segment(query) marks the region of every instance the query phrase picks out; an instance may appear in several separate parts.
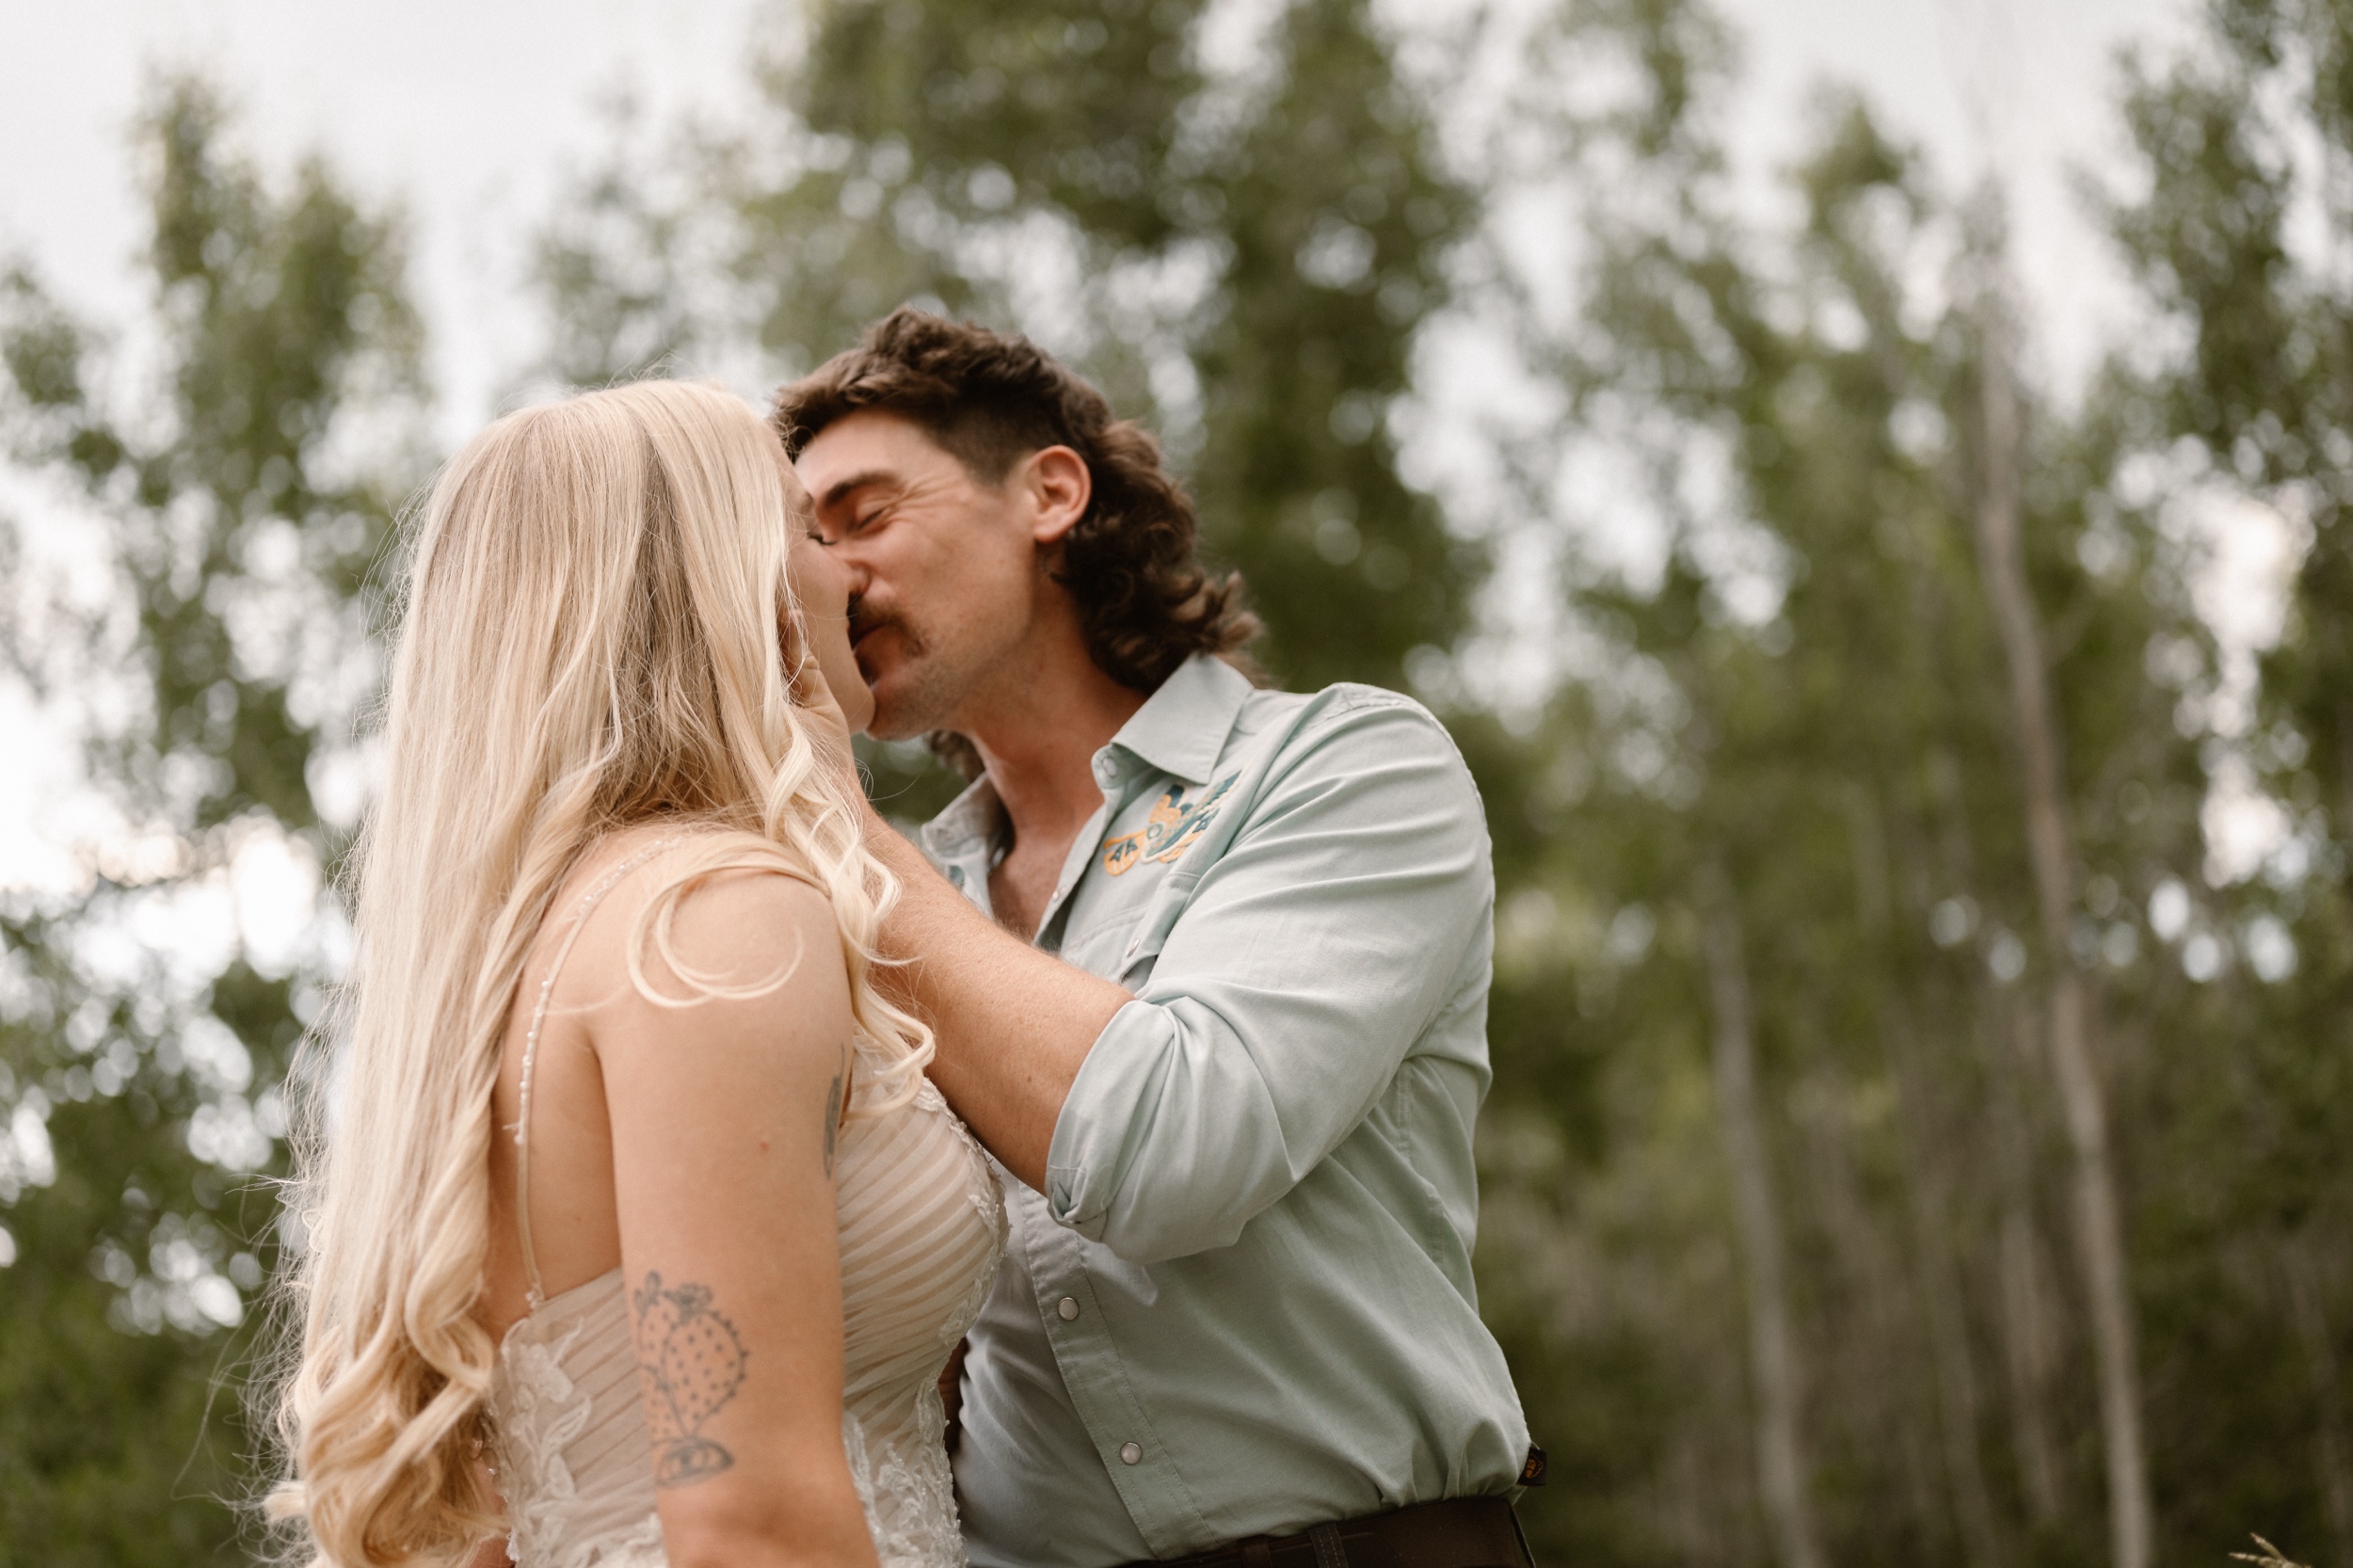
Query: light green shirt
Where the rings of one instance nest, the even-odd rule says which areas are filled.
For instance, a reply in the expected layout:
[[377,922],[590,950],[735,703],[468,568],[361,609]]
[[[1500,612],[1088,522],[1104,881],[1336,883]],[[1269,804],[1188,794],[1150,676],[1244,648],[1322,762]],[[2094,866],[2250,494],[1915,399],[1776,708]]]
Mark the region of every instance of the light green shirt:
[[[1513,1493],[1529,1437],[1501,1352],[1478,1317],[1470,1263],[1477,1208],[1472,1127],[1490,1078],[1484,1029],[1491,965],[1493,883],[1489,845],[1476,788],[1445,729],[1407,697],[1351,684],[1306,696],[1257,690],[1224,663],[1198,657],[1174,674],[1093,760],[1106,804],[1076,840],[1034,941],[1135,993],[1093,1045],[1056,1124],[1043,1196],[1000,1170],[1012,1226],[1007,1262],[971,1334],[956,1476],[970,1554],[977,1568],[1107,1568],[1448,1496]],[[931,856],[985,911],[988,870],[1004,849],[1001,809],[983,779],[923,830]]]

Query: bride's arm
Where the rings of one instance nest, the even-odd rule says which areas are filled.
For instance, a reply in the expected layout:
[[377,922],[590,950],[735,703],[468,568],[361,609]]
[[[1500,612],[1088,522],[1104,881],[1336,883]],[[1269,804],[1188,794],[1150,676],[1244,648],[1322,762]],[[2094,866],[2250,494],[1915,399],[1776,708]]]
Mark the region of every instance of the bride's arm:
[[[660,1007],[625,984],[588,1017],[611,1121],[622,1260],[654,1448],[659,1510],[671,1565],[871,1567],[876,1560],[841,1443],[843,1342],[833,1166],[835,1133],[850,1065],[851,1005],[830,904],[812,888],[772,873],[728,872],[687,893],[677,910],[672,945],[680,964],[701,979],[741,988],[775,977],[780,953],[793,958],[791,977],[762,996]],[[683,997],[696,987],[649,954],[645,973],[658,992]]]

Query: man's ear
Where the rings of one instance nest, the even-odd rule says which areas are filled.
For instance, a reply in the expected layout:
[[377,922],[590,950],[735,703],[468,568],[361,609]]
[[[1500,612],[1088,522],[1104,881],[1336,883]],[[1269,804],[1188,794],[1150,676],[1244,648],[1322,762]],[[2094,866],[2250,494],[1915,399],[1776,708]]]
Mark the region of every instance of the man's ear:
[[1029,455],[1013,478],[1029,505],[1032,537],[1039,545],[1059,545],[1087,511],[1092,498],[1092,475],[1082,456],[1066,445],[1053,445]]

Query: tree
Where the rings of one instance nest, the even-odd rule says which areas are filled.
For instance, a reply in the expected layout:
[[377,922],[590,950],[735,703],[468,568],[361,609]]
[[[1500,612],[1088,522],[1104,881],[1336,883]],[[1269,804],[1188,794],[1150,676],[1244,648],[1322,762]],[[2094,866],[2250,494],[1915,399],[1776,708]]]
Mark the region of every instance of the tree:
[[[2337,1265],[2353,1227],[2329,1170],[2353,1127],[2344,1067],[2346,1001],[2353,989],[2353,906],[2348,906],[2346,846],[2353,841],[2353,536],[2345,520],[2345,469],[2353,445],[2346,322],[2353,304],[2338,261],[2348,232],[2343,182],[2353,137],[2353,9],[2329,0],[2270,6],[2217,0],[2201,8],[2200,36],[2173,56],[2134,62],[2122,105],[2147,193],[2110,204],[2113,231],[2156,319],[2168,331],[2122,367],[2146,442],[2168,453],[2167,478],[2194,504],[2259,504],[2299,527],[2307,538],[2278,642],[2262,659],[2249,719],[2215,737],[2221,757],[2247,771],[2282,816],[2289,834],[2260,876],[2223,889],[2190,923],[2217,955],[2238,947],[2259,981],[2212,1023],[2231,1031],[2235,1064],[2227,1092],[2208,1102],[2217,1149],[2202,1198],[2172,1193],[2165,1218],[2241,1258],[2240,1319],[2297,1352],[2292,1368],[2211,1328],[2208,1336],[2270,1396],[2279,1440],[2304,1433],[2309,1487],[2276,1480],[2273,1504],[2289,1522],[2266,1535],[2324,1538],[2329,1553],[2291,1545],[2300,1555],[2353,1562],[2353,1442],[2345,1424],[2346,1280]],[[2217,1432],[2184,1457],[2203,1464],[2232,1439]]]
[[[2091,986],[2070,943],[2081,882],[2072,808],[2063,783],[2064,719],[2053,711],[2043,630],[2019,541],[2023,462],[2011,314],[1999,231],[1979,239],[1977,465],[1975,519],[1984,589],[1999,631],[2009,680],[2028,856],[2051,975],[2046,1039],[2073,1163],[2077,1241],[2098,1369],[2114,1562],[2121,1568],[2147,1568],[2153,1547],[2134,1326],[2119,1208],[2109,1153],[2108,1114],[2090,1050]],[[1998,192],[1988,192],[1988,223],[2001,222]]]
[[[1554,1472],[1521,1506],[1541,1558],[1598,1564],[1897,1561],[2013,1568],[2130,1560],[2136,1403],[2153,1555],[2220,1557],[2256,1528],[2303,1560],[2353,1562],[2345,1149],[2353,1146],[2353,558],[2342,517],[2353,433],[2343,177],[2353,157],[2353,13],[2342,0],[2213,0],[2190,50],[2134,68],[2121,103],[2145,177],[2107,213],[2152,316],[2073,404],[2034,380],[2027,317],[1993,315],[1969,208],[1854,102],[1826,95],[1781,222],[1736,199],[1721,148],[1736,50],[1703,0],[1568,0],[1527,37],[1465,31],[1449,48],[1514,64],[1489,164],[1438,156],[1444,94],[1362,0],[1286,0],[1246,50],[1209,51],[1197,0],[827,0],[765,23],[760,115],[666,144],[637,127],[548,227],[549,368],[589,383],[655,368],[794,373],[907,297],[1031,331],[1152,423],[1194,483],[1212,548],[1251,575],[1283,679],[1403,680],[1478,627],[1479,532],[1401,480],[1394,408],[1434,312],[1459,305],[1504,322],[1545,416],[1499,448],[1524,496],[1513,549],[1559,561],[1557,645],[1513,653],[1562,673],[1535,708],[1490,712],[1459,688],[1446,715],[1481,783],[1499,873],[1479,1285]],[[85,725],[95,788],[119,824],[80,888],[0,907],[0,1519],[8,1561],[226,1560],[254,1441],[240,1416],[258,1284],[277,1256],[275,1076],[333,973],[333,920],[303,941],[230,940],[217,889],[255,856],[328,872],[358,800],[349,724],[375,679],[361,636],[391,504],[412,482],[417,329],[399,283],[399,232],[312,165],[277,181],[230,152],[218,104],[184,83],[163,91],[150,125],[160,370],[153,388],[20,266],[0,281],[0,418],[13,461],[89,519],[108,586],[96,600],[49,592],[36,516],[0,531],[8,667]],[[2250,664],[2201,620],[2201,531],[2216,507],[2266,508],[2308,537],[2278,645]],[[2226,864],[2203,830],[2233,789],[2285,829],[2262,866]],[[1539,273],[1488,220],[1549,201],[1575,246]],[[954,786],[917,754],[876,752],[878,783],[913,815]],[[213,949],[125,941],[162,908],[225,929]]]
[[[643,362],[600,360],[604,347],[722,359],[732,334],[757,335],[773,374],[791,374],[850,344],[861,328],[907,299],[1031,333],[1098,378],[1123,411],[1152,423],[1189,472],[1212,552],[1243,570],[1272,633],[1259,654],[1281,678],[1315,685],[1344,677],[1401,685],[1409,650],[1449,647],[1464,631],[1481,559],[1401,476],[1386,409],[1406,389],[1417,328],[1448,299],[1447,259],[1472,219],[1473,195],[1439,164],[1426,97],[1401,74],[1366,0],[1294,0],[1275,11],[1263,56],[1243,72],[1211,71],[1199,56],[1197,0],[1026,0],[1015,6],[831,0],[771,36],[759,121],[689,143],[682,175],[600,170],[542,246],[559,371],[584,381],[631,373]],[[658,314],[682,294],[712,301],[711,317],[687,325]],[[709,276],[719,254],[733,262],[725,280]]]
[[[282,1247],[270,1179],[283,1172],[278,1079],[333,972],[332,938],[320,930],[290,944],[223,930],[228,879],[243,856],[330,870],[348,820],[322,809],[322,772],[347,763],[351,720],[375,680],[363,634],[368,584],[414,460],[400,440],[417,392],[418,330],[404,287],[398,225],[360,209],[315,161],[275,182],[232,150],[226,110],[199,81],[161,83],[141,130],[153,226],[148,254],[163,357],[153,403],[104,392],[126,375],[22,265],[0,285],[0,358],[11,458],[79,497],[102,552],[108,595],[86,615],[16,573],[2,644],[14,674],[83,720],[91,789],[114,810],[118,832],[92,849],[81,890],[11,898],[1,915],[0,1089],[12,1116],[0,1186],[15,1262],[0,1273],[0,1501],[8,1560],[101,1564],[232,1560],[261,1444],[242,1403],[256,1351],[254,1305]],[[158,947],[150,934],[173,923],[203,939]],[[27,560],[21,519],[7,531],[11,558]]]
[[[1524,332],[1569,408],[1530,463],[1532,517],[1559,517],[1556,455],[1614,464],[1610,505],[1646,520],[1652,557],[1567,536],[1569,632],[1586,642],[1550,726],[1555,824],[1500,914],[1500,939],[1568,969],[1574,1011],[1497,1030],[1499,1088],[1484,1278],[1507,1324],[1545,1291],[1575,1292],[1578,1310],[1514,1325],[1514,1364],[1593,1360],[1600,1345],[1645,1341],[1665,1412],[1631,1426],[1648,1464],[1611,1479],[1617,1506],[1529,1509],[1555,1551],[1593,1559],[1840,1560],[2101,1560],[2084,1507],[2107,1491],[2085,1459],[2121,1454],[2121,1513],[2131,1519],[2131,1423],[2099,1442],[2102,1381],[2052,1347],[2107,1328],[2060,1306],[2048,1254],[2100,1239],[2052,1224],[2072,1151],[2053,1148],[2053,1039],[2020,996],[2040,926],[2053,977],[2098,968],[2114,1007],[2105,1070],[2126,1128],[2109,1279],[2164,1300],[2161,1365],[2213,1399],[2232,1374],[2183,1331],[2196,1303],[2178,1269],[2201,1243],[2153,1225],[2134,1171],[2209,1169],[2211,1128],[2179,1111],[2227,1073],[2208,1018],[2183,1016],[2184,979],[2129,919],[2134,902],[2197,875],[2207,775],[2180,703],[2214,655],[2189,600],[2195,563],[2134,474],[2144,429],[2113,382],[2073,422],[2021,391],[2007,464],[1986,414],[1993,367],[1969,289],[1935,287],[1939,254],[1965,253],[1963,214],[1859,108],[1832,97],[1794,185],[1804,217],[1786,231],[1740,218],[1712,135],[1726,79],[1721,34],[1696,6],[1573,6],[1539,64],[1545,81],[1594,85],[1540,158],[1588,246],[1568,312],[1526,307]],[[2030,663],[2044,694],[2045,808],[2081,824],[2081,863],[2053,906],[2030,840],[2005,631],[2022,613],[2051,640]],[[2161,1539],[2260,1496],[2262,1463],[2205,1455],[2203,1469],[2160,1464]],[[2022,473],[2001,574],[1978,569],[1988,472]],[[1527,1093],[1561,1055],[1600,1059],[1602,1111]],[[1672,1176],[1696,1160],[1694,1108],[1712,1105],[1724,1154],[1715,1198]],[[1720,1250],[1737,1239],[1743,1266],[1728,1283]],[[2250,1386],[2237,1407],[2281,1411]]]

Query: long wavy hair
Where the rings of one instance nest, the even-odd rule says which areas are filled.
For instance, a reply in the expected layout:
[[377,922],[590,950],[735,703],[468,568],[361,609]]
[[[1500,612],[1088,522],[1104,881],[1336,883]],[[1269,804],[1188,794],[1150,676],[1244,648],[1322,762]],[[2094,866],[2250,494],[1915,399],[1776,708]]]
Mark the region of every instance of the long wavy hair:
[[440,475],[415,538],[384,727],[385,787],[353,859],[358,954],[333,1026],[306,1048],[293,1203],[296,1254],[283,1312],[299,1334],[273,1416],[286,1463],[269,1512],[293,1525],[292,1551],[336,1567],[456,1560],[500,1528],[480,1467],[497,1347],[475,1313],[486,1282],[494,1087],[520,969],[555,894],[588,849],[615,830],[657,819],[680,829],[630,943],[632,977],[645,990],[644,954],[665,951],[669,916],[689,888],[723,868],[762,865],[818,881],[829,892],[851,984],[869,1114],[910,1095],[931,1048],[925,1028],[872,987],[876,927],[897,887],[863,846],[852,776],[828,762],[793,691],[807,646],[785,571],[798,520],[787,515],[775,437],[746,405],[712,387],[652,380],[509,414],[474,439]]

